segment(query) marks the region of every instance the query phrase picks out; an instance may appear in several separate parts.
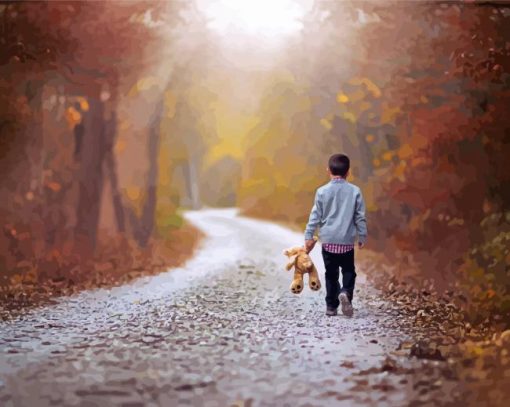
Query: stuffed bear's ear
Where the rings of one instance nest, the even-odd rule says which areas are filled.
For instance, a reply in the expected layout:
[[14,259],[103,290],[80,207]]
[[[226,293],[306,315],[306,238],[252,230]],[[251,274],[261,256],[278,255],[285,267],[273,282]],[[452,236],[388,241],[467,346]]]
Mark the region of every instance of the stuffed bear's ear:
[[284,251],[284,255],[289,256],[293,256],[299,253],[300,247],[299,247],[295,246],[297,247],[292,247],[287,249]]

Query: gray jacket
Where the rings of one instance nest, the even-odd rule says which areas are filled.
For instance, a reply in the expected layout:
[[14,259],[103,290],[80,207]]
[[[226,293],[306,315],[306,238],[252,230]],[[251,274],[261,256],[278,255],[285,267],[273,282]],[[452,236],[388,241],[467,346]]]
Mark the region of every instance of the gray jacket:
[[312,239],[317,227],[319,227],[319,238],[322,243],[354,244],[357,232],[359,242],[365,242],[367,237],[367,230],[365,214],[365,203],[360,188],[344,179],[332,179],[330,182],[317,189],[314,202],[305,231],[305,239]]

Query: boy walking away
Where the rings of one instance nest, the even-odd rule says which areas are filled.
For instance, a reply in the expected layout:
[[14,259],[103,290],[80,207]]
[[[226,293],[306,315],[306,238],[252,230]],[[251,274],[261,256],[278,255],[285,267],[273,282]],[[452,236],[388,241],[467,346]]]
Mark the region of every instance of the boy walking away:
[[[350,159],[344,154],[335,154],[330,157],[328,165],[329,182],[317,189],[314,202],[305,231],[305,247],[308,254],[313,249],[316,242],[313,238],[316,228],[319,227],[319,236],[322,246],[322,254],[325,266],[326,296],[326,315],[331,316],[337,315],[337,308],[341,304],[342,313],[347,316],[353,316],[352,302],[356,276],[354,260],[354,245],[357,233],[358,237],[358,247],[363,249],[367,236],[367,231],[365,213],[365,205],[360,188],[350,183],[346,180],[350,167]],[[339,267],[342,272],[342,287],[339,282]]]

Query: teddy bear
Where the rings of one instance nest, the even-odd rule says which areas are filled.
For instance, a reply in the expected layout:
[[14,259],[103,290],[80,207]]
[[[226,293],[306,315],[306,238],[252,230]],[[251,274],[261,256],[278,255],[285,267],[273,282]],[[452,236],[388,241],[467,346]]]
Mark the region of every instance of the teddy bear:
[[289,256],[289,262],[286,266],[286,270],[290,271],[294,266],[294,278],[290,287],[291,292],[295,294],[301,293],[304,287],[303,275],[307,273],[309,274],[309,286],[312,291],[317,291],[321,288],[321,284],[319,278],[317,270],[310,257],[307,253],[304,247],[292,247],[284,251],[284,255]]

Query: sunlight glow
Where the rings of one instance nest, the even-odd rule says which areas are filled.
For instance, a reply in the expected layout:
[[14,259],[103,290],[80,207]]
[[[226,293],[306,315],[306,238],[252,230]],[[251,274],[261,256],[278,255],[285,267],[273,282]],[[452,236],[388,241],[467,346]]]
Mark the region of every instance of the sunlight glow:
[[209,28],[221,34],[226,34],[270,37],[283,36],[297,33],[304,26],[301,20],[313,1],[280,0],[197,0],[198,7],[209,20]]

